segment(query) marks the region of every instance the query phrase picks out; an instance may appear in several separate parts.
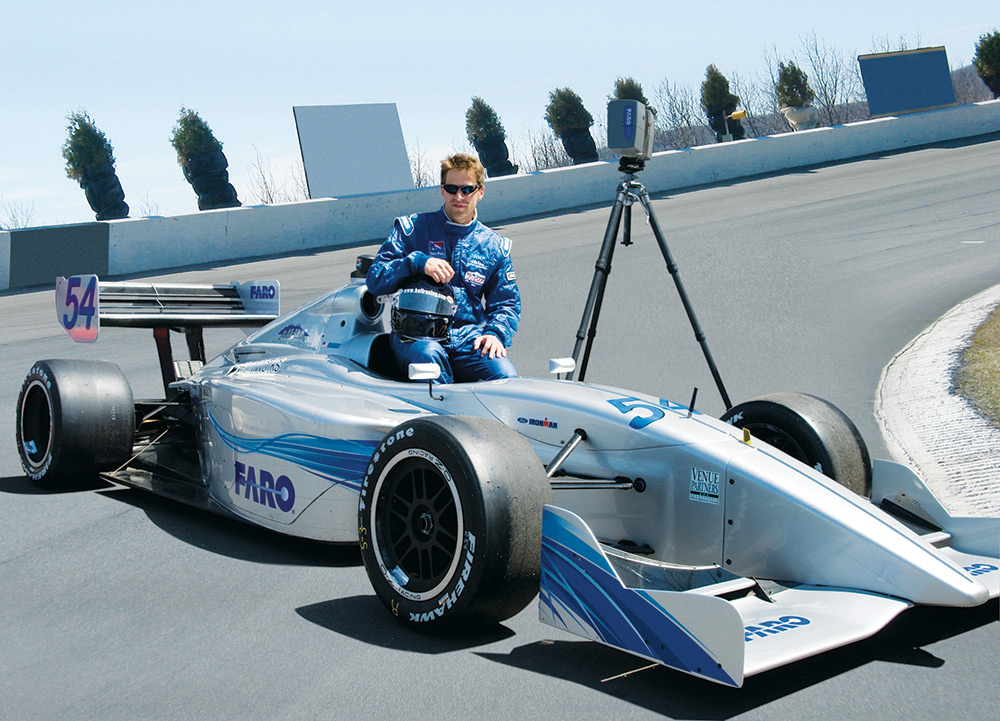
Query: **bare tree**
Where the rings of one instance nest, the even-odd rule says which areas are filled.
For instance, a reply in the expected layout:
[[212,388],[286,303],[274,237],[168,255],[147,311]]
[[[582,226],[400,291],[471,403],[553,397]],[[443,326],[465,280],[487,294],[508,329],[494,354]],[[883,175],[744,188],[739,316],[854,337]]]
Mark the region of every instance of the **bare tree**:
[[4,203],[2,201],[3,196],[0,194],[0,208],[2,208],[3,216],[0,220],[0,229],[10,230],[30,227],[33,223],[34,209],[33,201],[26,205],[12,202]]
[[515,143],[515,157],[520,168],[526,172],[534,172],[550,168],[567,166],[572,164],[572,160],[566,152],[561,143],[552,131],[548,129],[538,132],[530,128],[523,134],[520,142]]
[[284,179],[278,180],[269,158],[261,152],[254,143],[255,160],[248,166],[248,174],[250,190],[248,196],[252,203],[266,205],[304,200],[309,197],[303,166],[300,159],[286,175]]
[[859,73],[854,70],[856,64],[846,62],[843,53],[819,40],[815,33],[802,39],[803,50],[811,70],[809,74],[810,84],[815,91],[818,108],[827,125],[837,125],[854,119],[851,106],[864,99]]
[[951,75],[957,103],[962,104],[968,104],[992,100],[992,93],[975,71],[973,65],[968,65],[952,72]]
[[415,188],[431,187],[438,184],[438,180],[435,176],[434,168],[431,163],[418,140],[415,143],[413,152],[409,154],[409,162]]
[[147,188],[143,196],[139,199],[137,211],[140,217],[149,217],[161,215],[161,211],[159,201],[151,197]]
[[689,87],[683,87],[664,80],[654,89],[653,96],[658,112],[656,118],[656,139],[655,149],[660,150],[670,148],[685,148],[714,142],[714,134],[701,119],[703,115],[694,91]]
[[275,179],[273,169],[268,158],[260,150],[256,145],[252,144],[256,158],[248,167],[249,183],[250,189],[248,195],[253,204],[272,204],[284,201],[284,192]]

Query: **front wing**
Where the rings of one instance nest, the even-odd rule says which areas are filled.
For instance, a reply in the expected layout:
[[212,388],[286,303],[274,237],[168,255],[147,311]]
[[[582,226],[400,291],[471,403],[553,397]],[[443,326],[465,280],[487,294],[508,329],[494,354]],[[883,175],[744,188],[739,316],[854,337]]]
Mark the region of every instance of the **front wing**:
[[[801,585],[788,588],[764,581],[736,577],[720,569],[670,567],[657,581],[647,569],[630,570],[627,559],[600,544],[580,516],[556,506],[544,507],[539,606],[539,620],[557,628],[617,648],[664,665],[723,685],[742,686],[744,678],[872,636],[912,604],[905,600],[858,590]],[[992,598],[997,596],[996,559],[963,554],[962,561],[993,567],[989,584]],[[629,586],[622,581],[623,574],[631,580]],[[641,558],[630,563],[642,566]]]

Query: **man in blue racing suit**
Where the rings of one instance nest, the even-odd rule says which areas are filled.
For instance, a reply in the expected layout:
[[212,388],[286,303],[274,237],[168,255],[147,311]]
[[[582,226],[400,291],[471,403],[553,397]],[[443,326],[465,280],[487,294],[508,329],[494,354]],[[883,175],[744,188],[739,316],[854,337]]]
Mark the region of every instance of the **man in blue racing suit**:
[[436,212],[424,213],[396,219],[392,232],[381,247],[367,273],[366,284],[372,295],[389,295],[424,275],[439,283],[448,283],[454,295],[457,309],[446,339],[440,342],[428,339],[412,340],[392,332],[391,346],[401,367],[405,369],[410,363],[437,363],[441,369],[440,381],[445,383],[517,377],[517,372],[506,352],[518,327],[521,304],[510,256],[510,241],[477,220],[476,206],[484,194],[485,170],[477,158],[458,153],[441,161],[441,194],[445,204]]

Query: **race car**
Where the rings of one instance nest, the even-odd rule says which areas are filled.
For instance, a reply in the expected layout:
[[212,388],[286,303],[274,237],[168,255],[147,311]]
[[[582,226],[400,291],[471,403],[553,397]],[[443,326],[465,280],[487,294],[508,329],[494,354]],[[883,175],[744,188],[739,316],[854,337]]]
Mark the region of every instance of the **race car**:
[[[783,393],[739,403],[718,420],[686,405],[644,394],[560,378],[574,363],[554,359],[555,378],[442,384],[434,366],[398,367],[388,345],[384,304],[364,286],[365,258],[346,285],[279,317],[279,283],[268,280],[210,286],[104,282],[92,275],[57,280],[56,317],[76,341],[94,342],[102,325],[153,327],[163,376],[164,398],[136,400],[119,366],[103,361],[39,360],[24,379],[16,411],[16,443],[25,473],[40,485],[66,483],[93,474],[296,537],[358,545],[373,590],[391,614],[405,624],[432,629],[502,622],[538,597],[539,618],[547,624],[714,682],[739,687],[746,677],[871,636],[911,605],[974,607],[1000,595],[1000,519],[951,517],[912,469],[887,461],[872,461],[854,424],[832,404],[805,394]],[[202,330],[213,325],[259,328],[207,363]],[[183,331],[192,358],[174,361],[168,334]]]

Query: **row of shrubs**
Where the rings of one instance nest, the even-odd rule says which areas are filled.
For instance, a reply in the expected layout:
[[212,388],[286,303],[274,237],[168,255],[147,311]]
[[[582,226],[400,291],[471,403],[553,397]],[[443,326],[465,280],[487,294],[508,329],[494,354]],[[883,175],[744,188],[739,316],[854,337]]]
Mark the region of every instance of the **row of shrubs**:
[[[544,118],[560,141],[574,165],[598,160],[596,145],[590,133],[594,120],[583,104],[579,95],[569,88],[559,88],[550,92]],[[466,131],[469,142],[474,146],[490,177],[517,173],[517,166],[508,161],[505,130],[496,112],[481,97],[475,96],[466,115]],[[715,65],[709,65],[701,89],[701,106],[718,141],[741,139],[746,136],[739,119],[730,117],[740,104],[740,98],[730,91],[729,81]],[[793,60],[778,62],[773,90],[779,108],[784,111],[793,129],[808,127],[793,120],[795,114],[787,111],[810,107],[816,96],[806,74]],[[995,97],[1000,97],[1000,30],[981,36],[975,49],[974,68]],[[609,100],[622,99],[637,100],[650,107],[640,84],[631,77],[617,79]]]
[[[63,148],[69,177],[79,182],[99,221],[128,217],[129,209],[115,171],[113,149],[107,138],[84,110],[69,114],[68,138]],[[226,160],[220,142],[196,111],[182,107],[170,138],[184,175],[197,194],[199,210],[241,206],[235,190],[229,182]],[[595,121],[578,94],[566,86],[550,92],[544,118],[574,164],[598,161],[598,151],[590,130]],[[509,159],[505,130],[495,110],[480,97],[475,96],[466,114],[466,134],[491,178],[514,174],[519,170]],[[741,99],[731,92],[728,79],[713,65],[709,65],[701,89],[701,106],[718,141],[742,139],[745,135],[739,119],[732,117]],[[808,107],[816,97],[806,74],[794,61],[778,62],[774,92],[778,105],[783,109]],[[973,67],[995,97],[1000,97],[1000,30],[981,36],[975,50]],[[655,112],[644,94],[641,84],[631,77],[620,77],[615,82],[609,99],[638,100]]]
[[[113,146],[87,113],[81,110],[69,114],[68,136],[62,150],[68,176],[80,184],[98,220],[128,218],[129,210],[122,187],[116,173]],[[171,140],[184,176],[198,196],[198,206],[200,210],[236,207],[241,205],[234,187],[229,183],[228,164],[219,142],[209,126],[196,111],[182,107],[177,122],[172,131]]]

